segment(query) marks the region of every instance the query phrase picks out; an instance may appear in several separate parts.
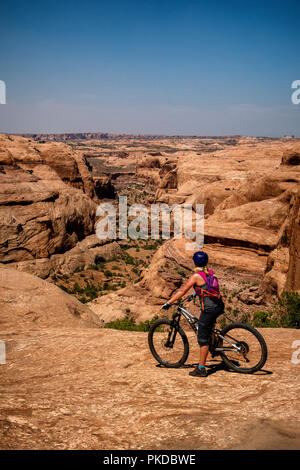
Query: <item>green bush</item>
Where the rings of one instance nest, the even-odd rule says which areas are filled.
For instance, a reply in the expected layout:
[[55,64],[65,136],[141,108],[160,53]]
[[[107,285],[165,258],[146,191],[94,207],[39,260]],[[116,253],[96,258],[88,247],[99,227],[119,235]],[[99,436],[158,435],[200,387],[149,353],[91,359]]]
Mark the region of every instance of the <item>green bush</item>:
[[84,290],[83,288],[81,292],[83,293],[91,299],[89,300],[92,300],[98,297],[98,290],[95,285],[91,284],[88,281]]
[[107,277],[112,277],[113,275],[113,273],[109,270],[108,269],[104,271],[104,275]]
[[[147,320],[144,322],[139,322],[137,325],[133,317],[129,317],[130,313],[127,313],[125,317],[123,319],[110,322],[106,323],[103,328],[109,328],[121,330],[135,331],[139,331],[148,332],[151,326],[158,318],[158,316],[154,316],[151,320]],[[128,310],[130,309],[125,309]]]
[[73,292],[71,291],[66,287],[63,285],[58,285],[58,287],[62,289],[64,291],[70,294]]
[[280,326],[290,328],[300,328],[300,295],[296,292],[292,292],[284,291],[278,299],[278,304],[280,312]]
[[252,321],[252,325],[255,327],[279,327],[278,322],[272,318],[272,312],[259,311],[254,313]]
[[234,308],[232,313],[235,319],[237,319],[239,315],[239,309],[235,308]]
[[125,260],[124,258],[126,264],[130,265],[134,265],[135,263],[135,262],[134,258],[129,255],[125,256]]
[[73,286],[73,288],[72,293],[75,294],[79,293],[83,293],[83,290],[85,289],[80,288],[80,287],[76,281]]
[[294,328],[300,328],[300,297],[298,293],[285,291],[277,299],[275,303],[275,311],[271,312],[267,312],[261,311],[254,313],[252,320],[252,325],[256,327],[271,327]]

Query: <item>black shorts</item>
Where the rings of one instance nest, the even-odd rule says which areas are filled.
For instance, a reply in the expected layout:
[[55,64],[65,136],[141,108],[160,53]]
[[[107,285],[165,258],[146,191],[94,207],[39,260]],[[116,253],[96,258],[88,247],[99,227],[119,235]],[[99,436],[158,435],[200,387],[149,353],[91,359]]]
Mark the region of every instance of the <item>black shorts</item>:
[[213,307],[208,307],[203,310],[198,321],[198,332],[197,337],[199,346],[205,346],[209,344],[209,342],[212,330],[218,317],[219,316],[224,313],[224,306],[223,302],[217,304]]

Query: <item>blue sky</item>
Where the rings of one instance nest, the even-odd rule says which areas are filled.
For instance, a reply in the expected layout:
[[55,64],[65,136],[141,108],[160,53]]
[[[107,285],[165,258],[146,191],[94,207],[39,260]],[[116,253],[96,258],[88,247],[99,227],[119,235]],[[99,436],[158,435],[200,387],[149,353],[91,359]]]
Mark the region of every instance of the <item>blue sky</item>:
[[300,106],[291,103],[291,83],[300,78],[300,1],[188,1],[86,1],[47,1],[9,2],[1,6],[0,54],[0,80],[5,80],[7,91],[7,105],[0,105],[0,132],[79,132],[98,131],[120,133],[182,134],[216,135],[231,134],[280,136],[287,134],[300,135]]

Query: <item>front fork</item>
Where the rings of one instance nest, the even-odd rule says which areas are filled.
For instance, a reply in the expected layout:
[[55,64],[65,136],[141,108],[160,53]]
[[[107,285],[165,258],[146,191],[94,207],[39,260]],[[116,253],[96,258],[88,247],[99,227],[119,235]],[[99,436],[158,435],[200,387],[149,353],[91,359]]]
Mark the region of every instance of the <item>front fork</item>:
[[169,331],[167,340],[165,344],[166,347],[172,348],[174,344],[176,337],[177,332],[179,328],[179,324],[181,316],[181,314],[179,313],[177,313],[173,315],[172,320],[171,327]]

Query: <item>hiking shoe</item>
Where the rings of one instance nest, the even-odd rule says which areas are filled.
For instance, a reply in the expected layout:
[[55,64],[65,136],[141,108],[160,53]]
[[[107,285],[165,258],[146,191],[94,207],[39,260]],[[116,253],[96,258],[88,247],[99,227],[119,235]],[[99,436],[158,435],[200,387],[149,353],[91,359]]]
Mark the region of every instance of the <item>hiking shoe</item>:
[[191,376],[198,377],[206,377],[207,375],[207,371],[205,367],[201,368],[198,367],[198,364],[193,371],[189,372],[190,377]]

